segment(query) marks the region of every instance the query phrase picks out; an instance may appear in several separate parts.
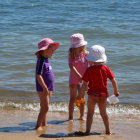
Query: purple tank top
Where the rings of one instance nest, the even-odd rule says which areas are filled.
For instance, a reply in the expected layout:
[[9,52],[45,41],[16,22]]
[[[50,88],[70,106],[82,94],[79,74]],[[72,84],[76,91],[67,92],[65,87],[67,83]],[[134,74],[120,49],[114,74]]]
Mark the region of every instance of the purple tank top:
[[[37,59],[36,70],[36,75],[38,74],[42,75],[44,81],[47,86],[47,87],[49,91],[53,91],[54,89],[54,74],[52,70],[52,68],[48,60],[49,59],[42,56],[41,56]],[[36,89],[38,92],[42,92],[43,90],[39,83],[38,82],[36,77]]]

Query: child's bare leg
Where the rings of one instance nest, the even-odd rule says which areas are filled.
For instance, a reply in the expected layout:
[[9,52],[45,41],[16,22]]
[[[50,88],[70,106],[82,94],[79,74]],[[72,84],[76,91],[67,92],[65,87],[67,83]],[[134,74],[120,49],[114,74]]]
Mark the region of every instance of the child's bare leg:
[[45,116],[42,110],[40,110],[40,112],[38,116],[36,127],[37,130],[44,130],[41,128],[44,116]]
[[[84,118],[84,109],[85,105],[84,104],[80,104],[80,116],[79,120],[85,120],[83,121],[87,120]],[[78,95],[80,92],[80,85],[78,85]],[[84,98],[83,96],[82,98]]]
[[111,134],[110,129],[109,119],[106,111],[106,98],[103,97],[99,102],[98,104],[100,112],[100,114],[103,120],[105,127],[106,131],[107,132],[105,133],[110,135]]
[[49,96],[45,94],[47,93],[40,92],[38,94],[40,98],[40,108],[41,106],[40,112],[38,116],[37,122],[36,129],[42,129],[40,128],[41,126],[43,125],[41,124],[46,125],[46,113],[48,112],[49,106]]
[[85,105],[84,104],[80,104],[80,118],[78,119],[83,120],[85,121],[86,119],[84,117],[84,107]]
[[76,85],[70,85],[69,89],[70,87],[70,95],[69,108],[69,120],[73,120],[73,117],[74,105],[77,94],[77,90],[78,86]]
[[47,115],[46,117],[47,113],[46,113],[43,120],[42,125],[43,126],[49,126],[47,123],[47,117],[46,119]]
[[[42,124],[42,126],[48,126],[46,117],[48,117],[46,115],[48,111],[47,111],[44,117]],[[49,94],[47,98],[49,99],[47,99],[48,101],[48,107],[49,109],[49,104],[50,96]],[[52,91],[50,91],[51,93],[52,95]]]
[[96,101],[93,100],[92,97],[88,96],[88,109],[86,123],[86,133],[90,133],[92,123],[93,119],[94,112]]
[[42,122],[42,126],[47,126],[46,115],[45,113],[44,118]]

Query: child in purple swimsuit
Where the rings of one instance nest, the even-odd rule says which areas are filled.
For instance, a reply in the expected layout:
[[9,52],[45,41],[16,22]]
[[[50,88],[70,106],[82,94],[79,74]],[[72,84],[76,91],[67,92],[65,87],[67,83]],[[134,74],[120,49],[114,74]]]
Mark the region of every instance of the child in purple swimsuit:
[[49,100],[51,95],[54,88],[54,76],[51,65],[50,64],[48,60],[49,57],[50,59],[55,50],[59,47],[59,43],[58,42],[54,42],[52,39],[48,38],[43,38],[38,44],[38,48],[39,50],[34,54],[37,55],[38,60],[37,58],[36,71],[36,89],[40,99],[40,113],[39,113],[37,122],[36,127],[37,130],[43,130],[41,126],[47,126],[46,119],[46,115],[48,111],[49,107]]

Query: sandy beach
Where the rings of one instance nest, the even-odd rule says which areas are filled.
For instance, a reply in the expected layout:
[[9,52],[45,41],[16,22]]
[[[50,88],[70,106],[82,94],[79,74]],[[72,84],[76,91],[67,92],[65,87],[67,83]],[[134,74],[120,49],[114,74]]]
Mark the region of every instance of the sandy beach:
[[53,138],[42,136],[39,137],[34,135],[24,135],[10,134],[4,135],[6,134],[0,134],[0,139],[3,140],[42,140],[44,138],[51,140],[93,140],[91,139],[98,140],[133,140],[131,139],[118,137],[116,138],[112,138],[105,136],[93,136],[79,137],[65,137]]
[[49,112],[48,115],[48,121],[49,127],[44,127],[44,131],[42,132],[38,132],[33,128],[35,128],[36,120],[38,113],[39,112],[33,111],[14,110],[9,110],[1,109],[0,126],[0,140],[30,140],[39,140],[44,138],[56,140],[80,140],[84,139],[111,140],[129,140],[129,139],[133,140],[140,139],[140,120],[138,116],[138,118],[133,116],[119,116],[119,118],[114,116],[110,116],[111,128],[113,135],[109,136],[104,134],[104,127],[102,121],[102,120],[99,115],[95,115],[94,120],[94,122],[92,126],[91,135],[87,136],[81,136],[76,134],[75,132],[79,132],[80,131],[84,132],[85,130],[85,122],[81,121],[80,121],[76,118],[79,114],[75,113],[75,118],[74,122],[68,122],[67,120],[68,114],[65,112]]
[[[109,0],[91,0],[87,1],[81,0],[58,0],[54,1],[38,0],[0,0],[0,42],[1,46],[0,53],[0,132],[0,140],[52,140],[105,140],[140,140],[140,73],[139,71],[140,53],[140,0]],[[85,132],[87,122],[79,121],[79,110],[75,106],[74,119],[73,123],[67,121],[68,117],[68,106],[70,97],[69,82],[69,77],[70,71],[68,61],[68,57],[70,45],[70,35],[77,33],[82,33],[84,36],[84,40],[89,43],[85,46],[88,52],[93,45],[100,45],[104,47],[106,51],[107,59],[106,65],[110,68],[115,75],[120,94],[119,99],[119,103],[112,105],[107,104],[107,110],[110,120],[110,125],[112,134],[111,136],[105,135],[105,131],[103,122],[100,116],[98,107],[96,107],[90,136],[81,136],[74,132]],[[50,127],[44,127],[42,132],[38,132],[35,130],[36,122],[40,107],[40,101],[36,92],[35,81],[35,73],[37,57],[36,58],[35,53],[38,49],[38,42],[44,38],[50,38],[60,43],[60,47],[55,52],[49,61],[55,76],[55,84],[54,91],[50,99],[49,110],[47,117],[47,121]],[[107,83],[108,92],[110,96],[114,93],[110,79]],[[85,113],[85,118],[87,111],[87,104],[86,102]],[[87,94],[85,97],[85,101],[87,101]]]

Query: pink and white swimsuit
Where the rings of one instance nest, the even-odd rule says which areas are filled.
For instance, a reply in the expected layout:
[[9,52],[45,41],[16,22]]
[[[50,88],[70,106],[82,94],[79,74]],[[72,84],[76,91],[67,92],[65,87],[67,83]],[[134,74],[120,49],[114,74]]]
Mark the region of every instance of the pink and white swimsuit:
[[[88,61],[86,59],[87,54],[88,56],[88,51],[85,56],[83,53],[78,54],[80,55],[78,56],[74,59],[73,60],[69,54],[69,64],[72,64],[81,75],[83,76],[84,73],[88,67]],[[74,74],[70,69],[69,82],[69,84],[74,85],[79,85],[80,83],[76,75],[75,76],[75,72]]]

